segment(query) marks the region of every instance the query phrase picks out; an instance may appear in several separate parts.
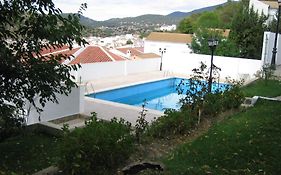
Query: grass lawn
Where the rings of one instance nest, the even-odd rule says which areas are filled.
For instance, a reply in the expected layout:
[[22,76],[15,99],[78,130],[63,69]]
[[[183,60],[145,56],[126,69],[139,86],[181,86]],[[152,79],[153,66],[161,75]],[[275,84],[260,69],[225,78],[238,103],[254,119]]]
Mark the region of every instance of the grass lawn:
[[53,164],[57,161],[58,150],[58,146],[59,140],[54,137],[42,134],[31,134],[29,133],[5,140],[4,142],[0,142],[0,174],[31,174],[47,167]]
[[168,173],[177,175],[184,174],[238,174],[236,175],[245,174],[280,174],[281,170],[281,102],[262,101],[257,102],[256,107],[250,108],[245,111],[235,115],[228,119],[212,127],[207,133],[188,144],[181,145],[168,156],[163,161],[166,166]]
[[265,80],[259,79],[252,83],[242,88],[242,90],[247,97],[259,96],[272,97],[281,96],[281,82],[277,80],[269,80],[266,82]]

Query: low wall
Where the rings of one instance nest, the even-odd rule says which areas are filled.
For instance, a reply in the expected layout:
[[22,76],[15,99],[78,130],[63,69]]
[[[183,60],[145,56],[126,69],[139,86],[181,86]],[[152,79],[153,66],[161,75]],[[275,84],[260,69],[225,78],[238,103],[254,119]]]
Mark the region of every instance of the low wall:
[[73,71],[71,74],[75,76],[75,80],[78,82],[86,82],[94,79],[98,79],[110,77],[114,77],[123,76],[136,73],[149,72],[159,70],[160,60],[160,58],[151,58],[153,59],[133,60],[120,61],[112,62],[92,63],[88,64],[84,64],[80,65],[82,66],[77,72]]
[[[261,70],[262,62],[261,60],[246,59],[240,58],[226,57],[218,56],[214,56],[213,61],[213,62],[216,66],[221,68],[220,76],[221,78],[230,77],[235,79],[246,78],[244,77],[253,78],[257,71]],[[192,69],[197,68],[200,66],[200,62],[202,62],[208,66],[209,67],[210,67],[211,57],[210,55],[192,54],[188,53],[184,53],[174,54],[168,53],[163,56],[163,70],[173,72],[175,73],[186,74],[190,75],[192,73]]]
[[[44,108],[41,108],[44,110],[40,114],[36,111],[34,107],[31,107],[29,115],[27,117],[27,124],[30,125],[35,123],[49,121],[68,116],[82,113],[84,110],[84,86],[80,86],[77,88],[72,88],[72,92],[67,96],[66,95],[58,94],[57,97],[59,103],[47,102]],[[41,120],[40,122],[39,120],[39,116]]]

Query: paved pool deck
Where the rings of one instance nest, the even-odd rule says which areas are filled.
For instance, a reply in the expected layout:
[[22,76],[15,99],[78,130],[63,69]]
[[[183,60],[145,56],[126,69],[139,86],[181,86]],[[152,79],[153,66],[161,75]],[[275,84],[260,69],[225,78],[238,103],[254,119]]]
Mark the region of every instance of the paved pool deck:
[[157,80],[170,78],[172,77],[189,78],[187,75],[177,74],[171,72],[165,71],[154,71],[152,72],[140,73],[131,75],[121,76],[106,78],[92,80],[85,83],[85,93],[87,94],[104,90],[109,89],[113,89],[117,87],[120,87],[129,85],[139,83],[147,82]]

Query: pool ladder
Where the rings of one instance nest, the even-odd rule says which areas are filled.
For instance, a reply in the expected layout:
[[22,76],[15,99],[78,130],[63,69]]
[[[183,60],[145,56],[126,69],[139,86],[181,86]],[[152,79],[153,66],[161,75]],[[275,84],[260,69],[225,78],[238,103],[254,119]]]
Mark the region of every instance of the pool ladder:
[[[96,95],[95,90],[93,85],[94,84],[90,82],[86,82],[85,87],[86,94],[89,95],[90,93],[93,94],[94,99],[95,97],[95,93]],[[92,91],[89,91],[88,86],[89,84],[89,86],[91,89],[90,90]]]
[[173,77],[174,75],[173,71],[164,71],[164,77],[170,77],[168,76]]

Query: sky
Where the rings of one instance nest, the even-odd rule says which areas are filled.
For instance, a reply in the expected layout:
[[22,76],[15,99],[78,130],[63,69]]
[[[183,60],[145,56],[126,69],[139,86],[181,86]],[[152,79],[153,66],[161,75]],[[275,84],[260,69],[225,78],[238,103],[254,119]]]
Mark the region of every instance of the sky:
[[92,19],[97,20],[106,20],[112,18],[133,17],[145,14],[155,14],[166,15],[175,11],[187,12],[204,7],[211,6],[223,3],[228,0],[53,0],[57,8],[59,8],[65,13],[76,13],[82,3],[87,3],[88,7],[83,13],[83,15]]

